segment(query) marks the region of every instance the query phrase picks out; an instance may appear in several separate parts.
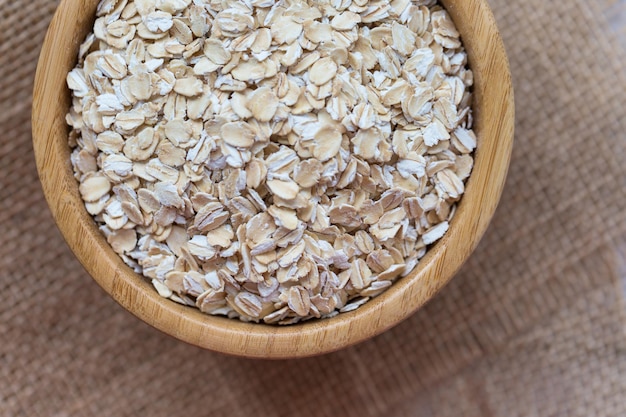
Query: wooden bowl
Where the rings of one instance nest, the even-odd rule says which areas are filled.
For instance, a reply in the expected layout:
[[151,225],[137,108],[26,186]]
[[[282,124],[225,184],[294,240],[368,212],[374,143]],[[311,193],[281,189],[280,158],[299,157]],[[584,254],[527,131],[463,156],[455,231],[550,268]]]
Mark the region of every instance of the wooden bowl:
[[72,170],[67,142],[69,129],[65,122],[65,116],[70,104],[70,94],[66,85],[66,75],[76,64],[78,48],[92,27],[98,0],[62,0],[51,24],[43,46],[35,81],[32,122],[34,147],[37,166],[47,201],[57,224],[75,255],[100,286],[125,308],[141,319],[166,333],[197,346],[234,355],[263,358],[290,358],[314,355],[336,350],[370,338],[397,324],[417,310],[436,294],[453,276],[474,249],[485,231],[496,208],[506,178],[513,141],[514,117],[513,93],[507,57],[492,14],[485,0],[441,0],[453,18],[462,36],[475,77],[474,98],[475,131],[478,138],[474,169],[466,185],[466,190],[447,234],[433,246],[412,273],[398,281],[384,293],[353,312],[341,314],[331,319],[317,320],[285,327],[243,323],[236,320],[206,315],[159,296],[150,282],[132,271],[109,246],[83,205]]

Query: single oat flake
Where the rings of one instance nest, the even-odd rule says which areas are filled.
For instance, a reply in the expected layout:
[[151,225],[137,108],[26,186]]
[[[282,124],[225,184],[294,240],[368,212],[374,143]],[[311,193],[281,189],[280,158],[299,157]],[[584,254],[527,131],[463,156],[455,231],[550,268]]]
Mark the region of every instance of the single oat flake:
[[477,140],[472,128],[471,93],[473,78],[458,31],[448,13],[435,0],[375,1],[312,1],[102,0],[93,30],[80,48],[78,65],[68,74],[67,83],[73,98],[69,113],[71,160],[82,200],[114,251],[132,268],[152,282],[159,295],[211,314],[270,324],[290,324],[314,318],[326,318],[357,309],[411,272],[429,248],[446,234],[471,173]]

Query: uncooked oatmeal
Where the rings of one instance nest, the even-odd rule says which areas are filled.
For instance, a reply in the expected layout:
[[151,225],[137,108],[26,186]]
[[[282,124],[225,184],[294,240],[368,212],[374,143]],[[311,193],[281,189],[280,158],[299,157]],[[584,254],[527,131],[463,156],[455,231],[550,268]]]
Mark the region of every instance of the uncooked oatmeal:
[[276,0],[107,0],[100,2],[93,30],[80,48],[78,65],[66,77],[73,99],[69,113],[71,160],[85,206],[116,253],[132,268],[152,282],[158,294],[206,313],[271,324],[289,324],[313,318],[323,318],[354,310],[412,271],[431,245],[445,235],[472,168],[476,139],[472,127],[470,87],[474,81],[459,34],[447,12],[436,1]]

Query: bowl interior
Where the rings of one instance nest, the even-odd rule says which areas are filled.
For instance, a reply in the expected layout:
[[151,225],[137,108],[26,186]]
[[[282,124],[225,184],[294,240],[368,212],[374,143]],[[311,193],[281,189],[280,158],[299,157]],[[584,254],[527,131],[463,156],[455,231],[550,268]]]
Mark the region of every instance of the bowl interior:
[[66,75],[76,64],[78,47],[92,27],[98,0],[73,1],[62,0],[48,32],[42,51],[34,87],[33,121],[33,137],[37,166],[45,195],[56,222],[73,252],[99,285],[125,308],[144,321],[173,336],[195,345],[224,353],[250,357],[279,358],[307,356],[332,351],[367,339],[398,323],[419,308],[447,283],[474,249],[487,227],[497,205],[506,176],[512,147],[514,116],[512,88],[507,58],[491,12],[485,0],[440,0],[453,18],[462,36],[475,77],[474,96],[474,128],[478,138],[474,169],[466,185],[466,190],[447,234],[431,248],[412,273],[398,281],[384,293],[356,310],[333,318],[282,327],[243,323],[235,320],[205,315],[196,310],[160,297],[149,282],[133,272],[110,247],[85,209],[73,176],[67,139],[69,130],[65,122],[65,115],[70,105],[70,98],[65,81]]

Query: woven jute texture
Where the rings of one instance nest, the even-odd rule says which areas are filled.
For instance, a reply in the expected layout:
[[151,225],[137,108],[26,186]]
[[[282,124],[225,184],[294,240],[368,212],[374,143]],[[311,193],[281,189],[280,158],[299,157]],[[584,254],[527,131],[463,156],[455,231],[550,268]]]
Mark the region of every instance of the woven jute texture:
[[226,357],[181,343],[142,323],[111,300],[82,269],[57,231],[42,195],[34,163],[29,122],[33,78],[40,45],[56,5],[57,0],[0,0],[0,416],[9,416],[359,416],[626,416],[626,98],[626,7],[618,0],[491,0],[509,54],[516,92],[516,140],[508,182],[498,211],[482,243],[455,279],[426,307],[395,328],[370,341],[333,354],[301,360],[270,362]]

